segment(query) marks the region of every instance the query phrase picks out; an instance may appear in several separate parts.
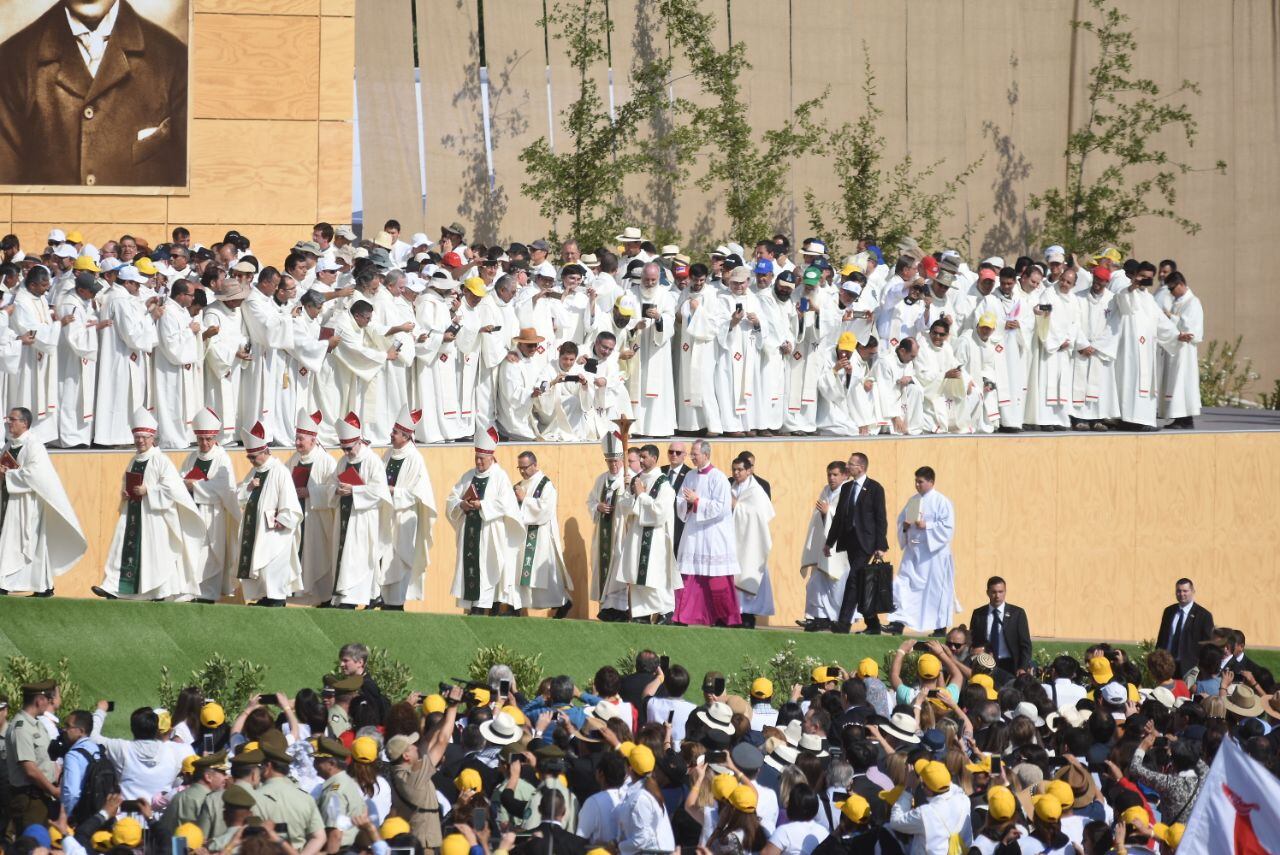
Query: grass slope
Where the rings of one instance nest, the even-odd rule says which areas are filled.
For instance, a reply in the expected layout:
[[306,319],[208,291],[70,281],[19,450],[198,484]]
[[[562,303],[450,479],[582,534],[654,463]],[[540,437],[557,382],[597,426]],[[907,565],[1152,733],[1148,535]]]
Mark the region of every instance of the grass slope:
[[[878,659],[900,639],[783,632],[646,626],[585,621],[470,617],[430,614],[302,609],[260,609],[247,607],[0,597],[0,660],[17,655],[51,663],[63,655],[70,659],[72,676],[82,689],[84,702],[103,697],[117,702],[117,712],[109,722],[108,733],[124,734],[128,710],[154,702],[161,666],[168,666],[178,683],[215,651],[233,660],[242,657],[269,667],[264,690],[292,693],[304,686],[319,686],[321,676],[334,668],[338,647],[353,640],[387,648],[412,670],[417,688],[432,692],[439,681],[466,675],[468,663],[477,647],[502,643],[513,649],[541,653],[546,674],[566,673],[583,680],[631,649],[647,647],[665,653],[691,671],[695,692],[702,673],[712,669],[730,673],[742,667],[744,656],[761,663],[794,639],[800,654],[851,667],[865,655]],[[1084,645],[1043,641],[1036,648],[1079,651]],[[1252,654],[1271,668],[1280,662],[1280,655],[1261,652]]]

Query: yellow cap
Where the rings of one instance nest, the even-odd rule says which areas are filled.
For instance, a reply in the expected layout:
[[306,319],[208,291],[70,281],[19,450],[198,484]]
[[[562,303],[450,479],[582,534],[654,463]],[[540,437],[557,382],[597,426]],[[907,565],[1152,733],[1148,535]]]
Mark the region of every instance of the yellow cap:
[[411,833],[411,828],[408,822],[404,818],[393,816],[386,819],[382,824],[379,830],[379,836],[384,840],[390,840],[403,834]]
[[198,758],[198,755],[192,754],[183,758],[181,770],[183,776],[192,776],[195,772],[195,763]]
[[985,313],[978,318],[977,325],[979,327],[986,327],[994,330],[997,326],[998,321],[996,315],[993,313]]
[[203,727],[211,729],[221,726],[225,721],[225,711],[218,702],[209,701],[202,706],[200,712],[200,722]]
[[491,693],[488,688],[480,687],[474,687],[468,691],[472,705],[481,707],[486,706],[491,702]]
[[50,838],[52,848],[61,849],[61,841],[64,836],[60,829],[57,826],[50,824],[47,828]]
[[862,824],[870,818],[870,805],[866,798],[856,793],[850,793],[840,807],[842,815],[850,821],[856,824]]
[[878,792],[878,797],[883,801],[889,804],[895,804],[906,789],[900,785],[891,789]]
[[112,830],[111,840],[112,846],[125,846],[132,848],[139,846],[142,841],[142,827],[138,821],[130,817],[123,817],[116,820]]
[[351,746],[351,757],[356,763],[365,764],[371,764],[377,761],[379,748],[377,742],[371,737],[363,736],[355,739]]
[[470,846],[465,837],[457,833],[448,835],[444,838],[439,851],[440,855],[469,855],[470,850]]
[[1175,823],[1168,825],[1161,823],[1156,823],[1153,828],[1153,835],[1164,843],[1172,850],[1176,850],[1180,843],[1185,831],[1185,825],[1182,823]]
[[946,765],[938,761],[927,761],[917,772],[924,786],[933,793],[940,793],[945,791],[950,787],[952,780],[950,773]]
[[474,790],[479,791],[482,787],[482,780],[478,771],[472,768],[463,768],[454,780],[454,785],[460,792],[466,790]]
[[1122,813],[1120,818],[1123,823],[1139,826],[1145,829],[1149,827],[1150,823],[1150,817],[1145,808],[1139,805],[1135,805],[1128,808]]
[[528,723],[528,719],[520,709],[514,705],[507,705],[502,708],[502,711],[510,715],[517,726],[523,726]]
[[617,750],[624,758],[628,758],[635,747],[635,743],[628,741],[624,741],[618,744]]
[[1088,662],[1088,669],[1091,676],[1094,681],[1099,684],[1104,684],[1111,681],[1114,675],[1110,662],[1105,657],[1093,657]]
[[751,785],[737,785],[730,794],[728,800],[729,804],[742,813],[755,813],[758,802],[758,796],[756,790]]
[[587,855],[612,855],[608,849],[602,847],[599,847],[588,850]]
[[846,277],[855,272],[864,272],[861,266],[854,263],[850,262],[844,265],[841,269],[841,275]]
[[822,665],[814,668],[811,673],[812,682],[815,684],[823,684],[834,681],[839,678],[831,676],[829,670],[830,666]]
[[204,835],[199,826],[194,823],[187,822],[179,825],[174,832],[173,837],[178,838],[185,838],[189,850],[201,848],[205,842]]
[[66,242],[71,243],[83,243],[84,239],[82,233],[78,230],[72,230],[66,233]]
[[98,852],[106,852],[112,847],[112,835],[110,831],[103,829],[93,833],[91,840],[91,845],[94,850]]
[[636,745],[631,751],[628,757],[628,761],[631,768],[637,775],[646,775],[652,772],[655,766],[655,758],[651,749],[645,745]]
[[917,673],[921,679],[933,679],[939,676],[941,672],[941,663],[937,656],[931,653],[923,653],[919,658],[917,662]]
[[718,774],[712,779],[711,786],[712,793],[716,800],[721,802],[726,801],[738,785],[737,779],[734,774]]
[[988,700],[995,700],[998,696],[992,676],[988,674],[981,673],[975,674],[970,678],[970,683],[982,686],[985,690],[986,694]]
[[145,276],[154,276],[158,271],[151,259],[145,256],[143,256],[135,260],[134,265],[139,272]]
[[167,710],[161,709],[156,711],[158,722],[158,731],[163,734],[172,731],[172,718],[171,713]]
[[1044,792],[1057,798],[1063,810],[1070,808],[1075,801],[1075,797],[1071,787],[1065,780],[1059,779],[1054,779],[1046,784]]
[[857,674],[861,678],[873,677],[878,678],[879,672],[879,663],[873,659],[868,657],[863,659],[858,663]]
[[1050,794],[1045,794],[1033,797],[1035,819],[1046,822],[1052,822],[1060,820],[1062,811],[1061,803],[1056,797]]
[[772,698],[774,691],[773,683],[768,678],[760,677],[752,681],[750,692],[752,698],[763,700]]
[[1100,261],[1105,259],[1117,264],[1122,261],[1122,256],[1118,249],[1114,247],[1107,247],[1095,256],[1095,260]]
[[246,753],[260,748],[260,744],[258,741],[254,740],[245,743],[241,748],[239,753]]
[[425,697],[422,702],[422,709],[425,714],[440,713],[444,712],[447,708],[447,703],[441,694],[430,694]]
[[487,289],[484,280],[479,277],[470,277],[463,281],[463,287],[472,294],[478,297],[484,297],[487,293]]
[[988,788],[987,795],[989,814],[991,820],[997,822],[1004,822],[1012,819],[1016,811],[1017,803],[1014,794],[1008,787],[998,785]]
[[977,762],[965,764],[965,769],[970,772],[975,774],[982,773],[990,774],[991,770],[991,755],[987,754],[983,754]]
[[634,316],[634,310],[629,301],[626,300],[626,295],[618,297],[614,304],[614,308],[621,316],[629,318]]
[[101,272],[98,264],[89,256],[81,255],[76,258],[73,264],[74,271],[80,271]]
[[857,344],[857,339],[854,333],[846,331],[840,334],[837,344],[837,351],[853,352],[856,348]]

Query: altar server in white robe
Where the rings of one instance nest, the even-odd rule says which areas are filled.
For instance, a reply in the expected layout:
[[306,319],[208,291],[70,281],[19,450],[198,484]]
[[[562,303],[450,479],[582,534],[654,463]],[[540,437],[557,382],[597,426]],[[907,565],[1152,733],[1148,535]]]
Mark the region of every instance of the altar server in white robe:
[[955,354],[966,379],[966,394],[964,404],[964,417],[970,433],[994,433],[1000,426],[1000,399],[1002,394],[1007,394],[1008,380],[1005,362],[996,351],[998,340],[994,332],[998,323],[995,313],[987,313],[978,318],[974,328],[963,333],[954,342]]
[[904,627],[929,631],[939,636],[945,633],[953,615],[959,608],[955,598],[955,570],[951,549],[955,525],[954,510],[951,501],[934,489],[936,476],[932,467],[924,466],[915,471],[916,494],[909,499],[897,519],[898,542],[903,551],[900,567],[894,581],[895,610],[889,617],[890,631],[901,632]]
[[[338,395],[339,412],[354,413],[362,424],[369,416],[378,414],[388,406],[385,397],[385,384],[379,382],[379,375],[385,370],[388,360],[396,358],[399,351],[394,347],[383,347],[383,341],[373,330],[374,308],[370,302],[360,299],[352,303],[349,311],[336,311],[331,320],[335,336],[340,342],[330,353]],[[388,427],[393,417],[387,416],[383,421]],[[342,429],[338,428],[340,442]]]
[[1194,427],[1194,419],[1201,411],[1197,346],[1204,338],[1204,315],[1201,303],[1190,289],[1182,273],[1174,270],[1165,280],[1173,301],[1168,316],[1177,329],[1177,338],[1161,356],[1162,371],[1160,416],[1173,420],[1169,427],[1190,429]]
[[[1109,271],[1104,270],[1105,276],[1092,276],[1088,288],[1075,290],[1076,298],[1081,301],[1081,328],[1073,358],[1073,427],[1078,430],[1104,431],[1110,429],[1105,420],[1119,419],[1120,414],[1115,373],[1116,341],[1117,327],[1110,322],[1115,295],[1109,288]],[[1067,268],[1061,276],[1075,280],[1075,268]]]
[[50,271],[42,265],[36,265],[27,271],[23,284],[14,291],[7,325],[21,344],[16,376],[9,377],[7,407],[25,407],[32,412],[33,420],[31,431],[34,438],[46,443],[57,441],[58,379],[57,357],[62,324],[54,318],[47,297],[50,286]]
[[899,342],[892,353],[878,357],[873,370],[874,387],[877,395],[882,427],[888,427],[891,434],[898,435],[918,435],[925,431],[925,422],[923,408],[923,389],[914,376],[914,361],[919,348],[914,338],[907,338]]
[[102,331],[98,357],[98,383],[94,422],[94,445],[120,446],[129,442],[130,415],[145,406],[149,398],[147,359],[157,342],[156,320],[163,311],[158,299],[145,297],[141,286],[147,279],[130,264],[119,269],[118,286],[122,292],[114,296],[105,307],[106,317],[112,323]]
[[785,392],[783,429],[793,435],[811,435],[818,430],[818,386],[821,381],[822,365],[819,353],[826,348],[821,332],[819,307],[826,299],[820,287],[820,276],[810,276],[806,269],[800,297],[790,296],[794,281],[794,272],[784,270],[776,277],[775,290],[781,300],[781,292],[787,292],[790,301],[782,304],[784,332],[781,348],[784,359]]
[[[261,422],[269,445],[287,442],[287,436],[278,436],[280,423],[276,411],[286,404],[280,400],[288,372],[286,361],[287,350],[292,346],[293,325],[287,309],[276,302],[274,297],[280,281],[280,277],[260,276],[251,288],[240,310],[250,357],[241,372],[238,424],[244,426]],[[285,420],[295,411],[290,407]]]
[[1072,357],[1080,334],[1082,304],[1073,293],[1074,279],[1060,277],[1056,285],[1042,288],[1033,310],[1035,325],[1029,362],[1028,393],[1024,422],[1044,430],[1067,430],[1070,426],[1073,370]]
[[964,421],[965,377],[950,341],[950,328],[947,321],[938,318],[931,324],[926,334],[917,336],[916,358],[913,362],[914,374],[921,388],[923,399],[924,433],[948,433],[967,432],[968,423]]
[[198,363],[200,324],[191,318],[189,309],[194,299],[191,284],[179,280],[171,286],[168,299],[163,302],[161,313],[156,322],[157,341],[153,351],[152,400],[159,425],[157,444],[164,449],[188,448],[193,440],[192,420],[204,405],[199,398]]
[[26,408],[12,408],[6,418],[8,441],[0,455],[0,593],[32,592],[39,597],[53,596],[55,578],[70,569],[85,553],[88,544],[45,446],[29,432],[33,418]]
[[502,310],[493,299],[486,299],[489,290],[481,277],[470,277],[463,282],[462,299],[458,310],[456,348],[461,363],[459,367],[459,429],[463,434],[485,431],[493,421],[495,409],[497,371],[510,351],[509,342],[517,330],[504,318]]
[[446,505],[446,514],[456,533],[456,565],[451,594],[457,599],[459,606],[474,615],[513,601],[516,570],[517,551],[524,543],[526,534],[521,512],[509,477],[494,459],[499,437],[493,425],[475,434],[475,467],[463,474],[450,492]]
[[874,366],[878,359],[878,342],[873,335],[866,343],[859,342],[852,332],[843,332],[834,346],[818,351],[811,357],[819,374],[818,389],[819,397],[817,425],[819,434],[840,436],[873,434],[879,432],[882,420],[879,409],[879,399],[875,391]]
[[1158,379],[1158,350],[1173,346],[1178,340],[1178,331],[1174,323],[1157,306],[1150,292],[1155,273],[1139,270],[1127,287],[1117,292],[1113,303],[1112,326],[1117,336],[1116,376],[1122,422],[1128,429],[1157,430]]
[[591,547],[590,597],[599,603],[598,619],[613,623],[625,619],[629,606],[627,585],[618,578],[620,549],[626,520],[622,517],[620,503],[628,481],[623,473],[623,451],[621,435],[616,429],[605,434],[601,441],[606,470],[597,477],[587,497],[587,508],[594,525]]
[[206,539],[195,547],[199,569],[196,589],[186,592],[198,602],[212,603],[235,592],[234,562],[240,526],[241,505],[237,497],[236,478],[231,461],[220,442],[224,425],[220,417],[208,408],[201,408],[193,417],[192,426],[197,448],[186,457],[179,470],[207,531]]
[[538,351],[545,339],[533,327],[525,327],[511,340],[514,351],[501,365],[498,372],[498,392],[496,422],[502,434],[514,440],[529,441],[537,439],[539,435],[536,412],[540,397],[547,392],[542,375],[545,362],[539,358]]
[[390,532],[392,506],[383,461],[371,449],[363,437],[361,423],[355,413],[348,413],[336,426],[344,457],[338,465],[332,484],[337,498],[337,511],[334,522],[335,538],[335,579],[331,602],[335,608],[348,609],[369,605],[380,592],[390,555],[384,544],[386,534]]
[[748,628],[754,628],[758,617],[774,614],[774,604],[768,564],[772,545],[770,524],[776,513],[771,500],[754,476],[752,460],[743,454],[732,462],[733,481],[732,488],[733,519],[736,537],[739,573],[735,581],[743,625]]
[[293,601],[303,605],[327,605],[330,601],[334,585],[337,496],[335,475],[337,463],[320,443],[321,416],[318,411],[310,414],[302,410],[297,414],[295,432],[295,452],[285,464],[291,475],[302,512],[302,523],[300,529],[300,555],[303,578],[303,588],[293,596]]
[[564,560],[557,512],[558,494],[549,477],[540,471],[535,453],[527,450],[519,455],[517,465],[522,478],[513,488],[526,534],[525,539],[516,549],[514,599],[511,605],[516,609],[554,609],[553,618],[564,618],[573,606],[568,593],[573,588]]
[[54,316],[62,323],[57,362],[58,376],[58,443],[61,448],[86,447],[91,444],[96,393],[96,382],[100,324],[94,298],[103,285],[92,272],[82,271],[75,276],[74,287],[64,293],[55,307]]
[[1021,432],[1025,414],[1026,386],[1031,337],[1034,331],[1034,319],[1031,303],[1027,295],[1017,284],[1017,278],[1012,268],[1005,267],[999,271],[999,287],[991,293],[995,300],[1000,339],[995,349],[1004,359],[1010,384],[1008,395],[1001,394],[1001,431]]
[[687,288],[682,292],[675,312],[680,341],[677,362],[680,400],[677,409],[677,428],[684,432],[707,431],[709,435],[716,436],[723,432],[715,389],[717,333],[726,320],[719,314],[725,305],[706,284],[706,268],[694,264]]
[[559,346],[556,359],[544,367],[540,380],[547,384],[545,391],[540,393],[536,400],[535,415],[540,438],[546,441],[567,442],[598,439],[601,420],[595,417],[596,402],[604,397],[605,389],[594,384],[599,380],[607,380],[589,375],[578,364],[579,347],[575,341],[564,341]]
[[135,411],[131,420],[136,452],[123,476],[119,517],[107,555],[102,585],[92,587],[95,595],[105,598],[156,600],[174,597],[191,588],[200,570],[196,547],[207,535],[203,521],[175,466],[155,445],[158,424],[150,412],[141,408]]
[[302,512],[289,470],[270,453],[265,427],[260,421],[247,430],[241,430],[241,440],[251,467],[236,489],[241,512],[238,545],[237,575],[246,601],[260,606],[283,607],[287,599],[302,588],[303,580],[299,556],[299,541]]
[[[800,575],[806,578],[804,619],[796,622],[807,631],[821,631],[830,629],[838,620],[849,565],[846,553],[824,548],[828,533],[835,518],[841,486],[848,478],[848,469],[845,463],[839,460],[828,463],[826,470],[826,484],[817,497],[802,546],[800,564]],[[855,612],[850,621],[859,620]]]
[[[628,586],[631,622],[671,624],[675,607],[675,593],[683,584],[674,556],[675,514],[675,492],[668,477],[658,466],[659,453],[656,445],[646,444],[639,449],[640,471],[629,476],[615,507],[622,529],[617,566],[617,581]],[[626,599],[620,608],[626,609]]]
[[[240,311],[242,305],[249,292],[248,286],[239,282],[230,282],[216,300],[207,305],[201,319],[205,344],[204,380],[205,402],[209,408],[218,413],[239,413],[240,375],[249,358]],[[237,441],[235,426],[224,422],[222,444],[228,445]]]
[[418,423],[416,440],[425,443],[437,443],[461,438],[471,432],[462,426],[460,415],[460,401],[457,339],[460,328],[454,320],[461,301],[457,283],[445,273],[439,272],[426,280],[427,290],[415,303],[415,315],[418,326],[427,336],[415,343],[415,363],[411,373],[416,406],[422,410],[422,417]]
[[403,611],[406,601],[423,599],[423,589],[433,538],[433,527],[438,515],[433,489],[425,461],[413,442],[421,412],[411,411],[406,404],[393,424],[390,446],[384,455],[384,463],[392,504],[391,550],[381,590],[382,610]]
[[675,297],[660,283],[661,271],[656,263],[645,264],[640,282],[633,291],[640,306],[638,318],[631,331],[633,335],[627,347],[634,351],[634,357],[629,361],[627,386],[636,424],[634,429],[638,435],[666,437],[674,433],[676,422],[676,398],[673,373],[672,342],[675,331]]
[[729,272],[727,284],[730,293],[721,296],[723,320],[717,338],[716,375],[716,399],[720,408],[720,420],[726,436],[742,436],[756,428],[752,418],[757,411],[753,400],[760,394],[760,384],[763,343],[759,299],[748,288],[748,271],[740,265]]

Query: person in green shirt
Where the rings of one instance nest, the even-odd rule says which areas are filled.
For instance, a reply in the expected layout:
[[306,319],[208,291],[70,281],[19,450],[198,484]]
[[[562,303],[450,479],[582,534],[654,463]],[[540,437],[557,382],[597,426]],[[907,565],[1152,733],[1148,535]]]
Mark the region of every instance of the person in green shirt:
[[50,680],[22,686],[23,706],[10,722],[6,735],[6,769],[11,792],[9,807],[9,814],[20,829],[32,824],[44,825],[51,817],[56,818],[59,793],[56,783],[57,769],[48,752],[51,737],[38,719],[50,709],[57,686]]
[[171,836],[181,824],[192,823],[199,827],[203,804],[213,792],[220,791],[226,786],[229,767],[225,751],[198,757],[194,762],[193,779],[189,786],[175,794],[169,803],[159,821],[159,828]]
[[228,827],[224,819],[225,797],[233,790],[241,791],[248,797],[251,807],[257,806],[254,800],[254,792],[261,780],[261,769],[266,757],[258,747],[248,751],[242,749],[230,760],[230,778],[223,789],[216,790],[208,794],[201,806],[196,822],[208,841],[223,837]]
[[288,754],[286,737],[278,730],[272,729],[263,734],[259,742],[266,761],[263,767],[263,782],[254,795],[260,819],[274,823],[275,830],[303,855],[318,855],[326,841],[323,822],[316,801],[296,785],[289,776],[292,757]]
[[354,821],[359,816],[367,813],[365,798],[359,787],[345,769],[352,754],[340,741],[329,737],[321,737],[315,741],[313,760],[316,773],[325,781],[316,797],[326,833],[326,853],[336,853],[354,844],[358,829]]

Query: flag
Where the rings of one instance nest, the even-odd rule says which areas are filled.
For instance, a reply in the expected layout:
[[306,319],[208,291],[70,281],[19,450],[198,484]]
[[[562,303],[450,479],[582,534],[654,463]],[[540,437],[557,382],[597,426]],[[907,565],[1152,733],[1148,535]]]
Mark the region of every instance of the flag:
[[1225,738],[1201,787],[1200,793],[1186,827],[1179,850],[1190,853],[1219,853],[1235,855],[1267,855],[1280,852],[1280,781],[1242,750],[1232,738]]

